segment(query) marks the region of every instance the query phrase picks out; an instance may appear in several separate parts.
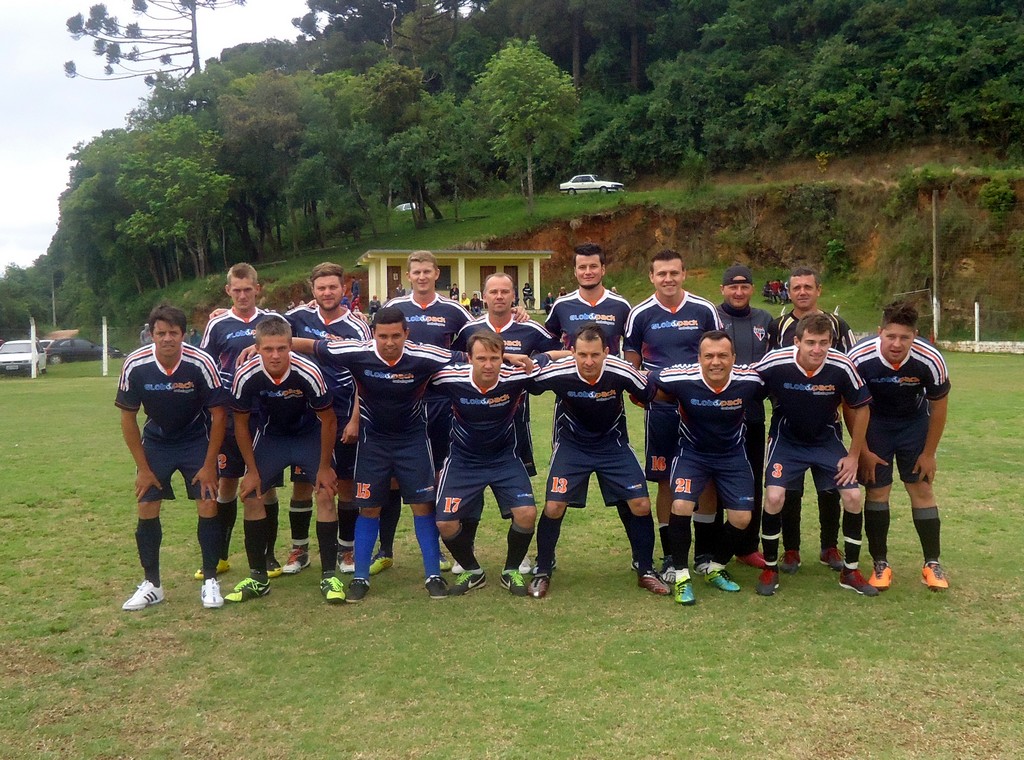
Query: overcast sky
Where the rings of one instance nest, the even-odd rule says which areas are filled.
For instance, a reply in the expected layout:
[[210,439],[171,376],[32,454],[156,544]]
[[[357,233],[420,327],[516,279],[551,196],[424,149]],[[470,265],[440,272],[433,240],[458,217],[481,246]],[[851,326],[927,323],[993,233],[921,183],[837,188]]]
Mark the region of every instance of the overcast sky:
[[[66,29],[66,19],[80,12],[86,15],[96,0],[0,0],[0,100],[3,112],[0,124],[0,275],[9,263],[25,267],[46,251],[58,222],[58,196],[66,188],[70,164],[66,158],[76,144],[97,136],[103,129],[123,127],[126,115],[148,91],[141,80],[95,82],[64,77],[63,62],[75,59],[80,73],[102,76],[103,60],[92,53],[90,39],[72,40]],[[199,12],[201,59],[216,57],[222,49],[244,42],[275,38],[292,41],[298,35],[290,21],[307,11],[304,0],[247,0],[246,6]],[[124,24],[134,19],[130,0],[106,0],[107,9]]]

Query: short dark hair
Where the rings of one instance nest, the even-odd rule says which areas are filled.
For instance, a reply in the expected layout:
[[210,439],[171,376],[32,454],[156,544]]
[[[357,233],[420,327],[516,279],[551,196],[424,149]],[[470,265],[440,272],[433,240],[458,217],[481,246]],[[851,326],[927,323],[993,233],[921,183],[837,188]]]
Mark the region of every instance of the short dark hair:
[[604,332],[596,323],[591,322],[583,325],[576,331],[574,339],[574,344],[580,340],[599,340],[604,349],[609,347],[607,335]]
[[813,276],[816,287],[820,287],[822,283],[819,274],[814,269],[804,266],[800,266],[791,270],[789,280],[791,281],[793,277]]
[[282,317],[275,315],[271,317],[263,320],[257,324],[254,331],[256,343],[259,343],[263,337],[286,337],[291,338],[293,333],[289,322]]
[[163,321],[167,323],[180,328],[183,335],[186,330],[186,316],[183,310],[175,306],[165,303],[161,303],[152,309],[147,320],[147,325],[152,332],[154,330],[156,321]]
[[795,335],[797,339],[802,339],[805,333],[809,333],[817,335],[824,334],[834,337],[834,333],[833,324],[830,318],[824,313],[816,313],[805,316],[796,324]]
[[496,351],[500,354],[504,354],[504,341],[498,334],[490,330],[482,330],[474,333],[468,338],[466,345],[466,351],[467,355],[471,356],[473,352],[473,348],[478,344],[482,344],[485,349]]
[[698,344],[698,352],[701,350],[702,346],[705,341],[712,341],[725,340],[729,341],[730,345],[735,355],[735,350],[733,341],[730,335],[724,330],[715,329],[706,331],[701,335]]
[[574,267],[576,262],[576,257],[581,256],[598,256],[601,265],[606,265],[606,258],[603,249],[598,245],[591,242],[587,242],[575,247],[573,259]]
[[916,308],[912,303],[904,301],[897,301],[889,304],[883,308],[881,327],[891,324],[896,324],[908,327],[914,330],[917,329],[919,314]]
[[392,306],[390,307],[384,307],[380,309],[375,313],[372,327],[375,329],[378,325],[397,324],[402,324],[403,330],[407,330],[407,323],[404,313],[397,307]]
[[651,259],[649,267],[649,271],[653,274],[655,262],[662,261],[671,261],[678,260],[684,270],[687,269],[680,253],[672,249],[663,249],[654,255]]
[[340,282],[344,283],[344,269],[340,265],[330,262],[323,262],[314,267],[310,275],[309,281],[312,286],[318,278],[334,276],[338,277]]

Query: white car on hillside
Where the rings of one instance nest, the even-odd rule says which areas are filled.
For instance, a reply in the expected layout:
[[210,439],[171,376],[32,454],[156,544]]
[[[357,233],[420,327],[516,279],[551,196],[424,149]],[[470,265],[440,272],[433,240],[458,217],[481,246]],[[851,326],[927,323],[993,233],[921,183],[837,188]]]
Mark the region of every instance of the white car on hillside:
[[571,195],[580,192],[592,191],[601,192],[616,192],[621,191],[625,188],[622,183],[601,179],[592,174],[583,174],[572,177],[569,181],[561,183],[559,187],[560,192],[566,193]]
[[[31,376],[31,371],[33,359],[31,351],[31,340],[16,340],[6,342],[0,346],[0,371],[5,375],[23,374]],[[37,341],[36,346],[37,350],[36,363],[38,374],[45,374],[47,361],[46,352]]]

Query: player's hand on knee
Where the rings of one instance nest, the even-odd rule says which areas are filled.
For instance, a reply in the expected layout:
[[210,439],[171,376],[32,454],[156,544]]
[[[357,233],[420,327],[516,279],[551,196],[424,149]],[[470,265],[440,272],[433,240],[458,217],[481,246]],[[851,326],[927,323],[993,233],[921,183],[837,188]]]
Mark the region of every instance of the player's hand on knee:
[[151,488],[162,489],[162,485],[151,470],[147,469],[138,472],[135,487],[135,494],[137,500],[142,498]]
[[922,482],[933,483],[937,469],[937,465],[936,456],[922,453],[916,461],[913,470],[914,474],[919,474]]
[[261,496],[260,487],[261,482],[259,474],[256,470],[251,471],[247,470],[240,483],[239,490],[240,497],[244,500],[251,497],[257,497]]
[[316,487],[317,491],[324,491],[332,496],[336,493],[337,487],[337,477],[332,467],[318,469]]
[[858,462],[856,458],[848,454],[837,462],[837,473],[835,477],[836,483],[840,486],[844,486],[852,484],[857,481],[857,470]]
[[873,484],[875,481],[876,466],[881,465],[886,466],[888,463],[869,450],[865,450],[860,456],[859,465],[859,470],[860,482],[866,484]]
[[200,499],[215,499],[218,492],[218,483],[217,470],[216,466],[211,464],[200,469],[192,480],[193,485],[200,484]]

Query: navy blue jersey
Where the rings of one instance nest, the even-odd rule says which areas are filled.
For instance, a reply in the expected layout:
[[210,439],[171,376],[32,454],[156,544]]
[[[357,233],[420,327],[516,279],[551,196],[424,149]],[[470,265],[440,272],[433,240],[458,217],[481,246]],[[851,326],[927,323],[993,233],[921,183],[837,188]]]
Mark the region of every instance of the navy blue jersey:
[[489,320],[486,314],[467,323],[457,335],[452,345],[453,349],[466,351],[468,338],[478,331],[491,330],[503,338],[505,353],[523,354],[528,356],[536,353],[562,349],[561,342],[538,323],[532,320],[521,322],[511,321],[501,329],[496,328]]
[[622,392],[631,393],[644,403],[652,401],[657,389],[647,376],[632,367],[628,362],[612,356],[606,357],[601,376],[592,384],[580,376],[573,356],[567,356],[540,369],[529,389],[534,395],[550,389],[557,397],[554,423],[556,440],[564,436],[582,445],[608,442],[612,437],[621,445],[628,440]]
[[631,310],[625,326],[623,350],[634,352],[642,357],[642,366],[646,369],[655,370],[678,364],[691,364],[697,361],[700,338],[703,333],[709,330],[721,329],[722,325],[716,306],[709,301],[686,291],[682,302],[673,310],[662,304],[654,294]]
[[[295,337],[312,339],[313,340],[335,338],[358,340],[369,340],[371,336],[369,328],[366,323],[354,316],[352,312],[347,310],[342,316],[328,322],[324,320],[318,306],[301,305],[289,311],[285,316],[291,325]],[[348,370],[340,367],[323,365],[322,370],[334,399],[334,408],[339,420],[339,434],[344,426],[351,417],[355,398],[355,384]]]
[[728,453],[744,447],[744,407],[754,401],[762,399],[763,382],[756,372],[745,367],[735,367],[725,387],[715,389],[707,384],[698,364],[672,366],[652,373],[651,379],[662,390],[677,399],[681,409],[680,440],[683,446],[701,453]]
[[908,418],[929,414],[928,401],[941,399],[949,394],[950,382],[946,365],[942,356],[932,345],[918,337],[913,342],[908,356],[899,367],[891,365],[880,353],[880,337],[873,337],[858,343],[849,356],[871,392],[871,406],[872,416]]
[[392,298],[384,305],[398,308],[405,316],[409,330],[409,340],[417,343],[449,349],[456,335],[471,319],[469,312],[456,301],[436,294],[433,300],[424,307],[414,301],[412,294]]
[[261,357],[257,355],[238,368],[232,388],[235,411],[247,412],[255,408],[259,413],[259,433],[272,436],[302,436],[318,428],[319,422],[316,412],[331,407],[332,399],[323,374],[316,363],[305,357],[292,352],[288,369],[282,378],[275,380],[265,371]]
[[545,326],[550,333],[557,337],[566,336],[565,345],[570,346],[574,343],[576,333],[584,324],[593,323],[598,325],[606,335],[611,355],[618,355],[620,348],[620,343],[630,311],[630,305],[626,299],[608,290],[594,303],[587,302],[577,290],[557,299],[549,312]]
[[774,402],[771,425],[773,438],[780,433],[789,440],[808,445],[822,444],[837,439],[842,441],[842,431],[838,412],[841,402],[845,400],[851,407],[863,406],[871,401],[870,392],[851,361],[843,353],[831,348],[820,368],[809,374],[796,363],[797,346],[771,351],[764,359],[753,367],[761,376]]
[[465,459],[490,461],[502,456],[515,456],[516,440],[514,421],[518,409],[524,399],[525,392],[531,382],[531,376],[521,369],[502,367],[495,385],[489,389],[479,388],[472,379],[472,367],[468,365],[456,365],[440,371],[434,377],[430,384],[452,399],[453,421],[451,437],[451,450]]
[[423,433],[426,424],[422,400],[431,375],[452,362],[465,359],[464,354],[408,341],[404,347],[402,356],[392,364],[379,357],[374,341],[316,341],[313,354],[324,365],[348,368],[357,384],[360,398],[360,440],[365,440],[368,435],[401,436],[412,432]]
[[174,443],[202,438],[208,440],[209,426],[209,408],[228,405],[230,399],[220,380],[217,365],[207,353],[183,343],[181,358],[175,367],[168,372],[157,360],[155,344],[149,344],[129,354],[122,367],[115,404],[123,410],[136,411],[143,407],[147,416],[142,435],[148,441]]
[[237,359],[242,351],[255,343],[255,327],[258,323],[271,316],[279,316],[272,312],[258,308],[250,318],[244,319],[236,315],[232,308],[209,320],[204,332],[200,347],[212,356],[218,364],[222,383],[225,388],[231,388],[235,372]]

